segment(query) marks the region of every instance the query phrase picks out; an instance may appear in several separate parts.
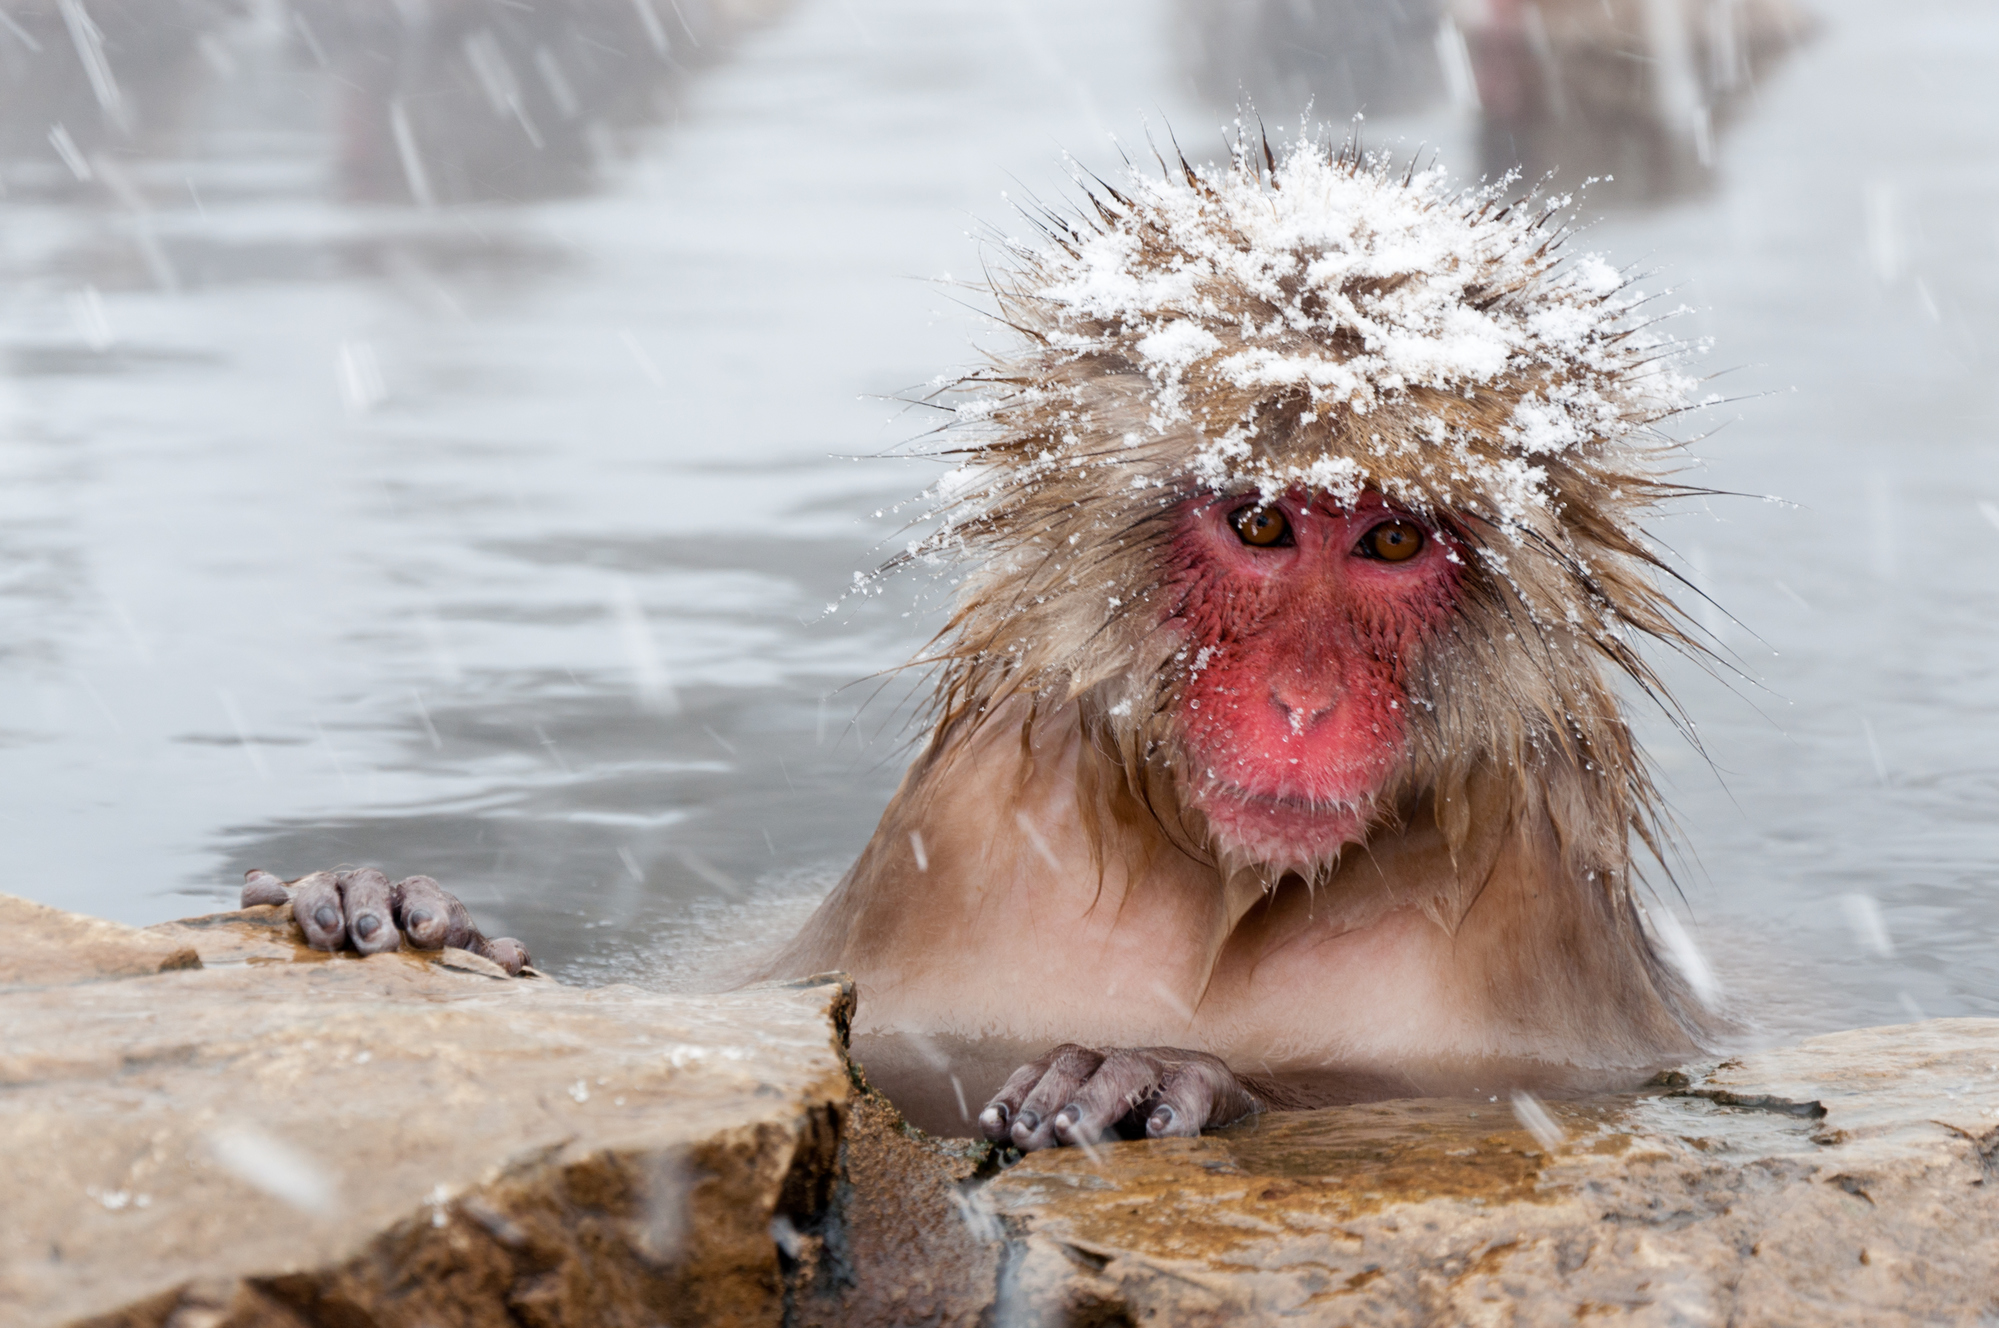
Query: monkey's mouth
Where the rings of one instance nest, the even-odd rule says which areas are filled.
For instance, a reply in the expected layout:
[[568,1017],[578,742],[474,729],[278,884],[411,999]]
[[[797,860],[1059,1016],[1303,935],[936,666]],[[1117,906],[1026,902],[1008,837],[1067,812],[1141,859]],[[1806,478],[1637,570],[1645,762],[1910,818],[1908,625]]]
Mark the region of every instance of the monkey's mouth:
[[1218,780],[1201,789],[1192,800],[1207,819],[1212,833],[1226,847],[1273,867],[1299,867],[1319,863],[1361,839],[1374,811],[1372,800],[1324,799],[1289,793],[1261,792]]
[[1226,799],[1279,813],[1318,816],[1337,816],[1359,814],[1366,810],[1364,806],[1345,800],[1318,799],[1303,795],[1258,792],[1235,784],[1221,783],[1206,791],[1205,797]]

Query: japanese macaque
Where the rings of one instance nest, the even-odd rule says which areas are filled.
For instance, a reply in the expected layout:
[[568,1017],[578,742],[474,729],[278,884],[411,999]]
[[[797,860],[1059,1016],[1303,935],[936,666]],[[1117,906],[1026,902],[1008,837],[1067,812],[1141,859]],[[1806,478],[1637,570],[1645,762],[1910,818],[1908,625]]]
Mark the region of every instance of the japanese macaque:
[[1261,144],[1220,166],[1095,184],[1082,214],[1039,214],[1040,244],[1009,243],[993,295],[1018,344],[960,383],[955,470],[939,487],[938,525],[910,551],[958,576],[956,608],[927,661],[939,667],[930,735],[857,862],[770,972],[847,971],[859,986],[854,1049],[871,1077],[919,1124],[1034,1149],[1101,1138],[1189,1135],[1259,1110],[1394,1096],[1628,1084],[1697,1049],[1707,1018],[1678,971],[1655,948],[1634,890],[1635,852],[1660,850],[1657,797],[1622,711],[1617,679],[1659,693],[1640,641],[1690,646],[1638,523],[1675,491],[1660,423],[1688,404],[1676,346],[1645,331],[1626,277],[1598,258],[1565,256],[1552,203],[1450,191],[1440,172],[1397,171],[1356,149]]

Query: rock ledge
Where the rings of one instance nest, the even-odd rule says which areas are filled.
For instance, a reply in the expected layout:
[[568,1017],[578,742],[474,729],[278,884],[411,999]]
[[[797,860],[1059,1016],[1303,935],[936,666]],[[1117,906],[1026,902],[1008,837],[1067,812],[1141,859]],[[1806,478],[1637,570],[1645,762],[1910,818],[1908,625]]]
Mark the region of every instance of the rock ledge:
[[1671,1075],[1643,1092],[1524,1109],[1502,1101],[1416,1100],[1275,1116],[1205,1138],[1013,1157],[910,1131],[845,1060],[852,985],[837,977],[702,997],[509,980],[476,956],[327,956],[298,948],[283,908],[254,909],[137,931],[0,896],[0,1322],[109,1328],[646,1328],[658,1324],[1114,1324],[1118,1323],[1503,1324],[1989,1323],[1999,1319],[1999,1020],[1948,1020],[1844,1033]]

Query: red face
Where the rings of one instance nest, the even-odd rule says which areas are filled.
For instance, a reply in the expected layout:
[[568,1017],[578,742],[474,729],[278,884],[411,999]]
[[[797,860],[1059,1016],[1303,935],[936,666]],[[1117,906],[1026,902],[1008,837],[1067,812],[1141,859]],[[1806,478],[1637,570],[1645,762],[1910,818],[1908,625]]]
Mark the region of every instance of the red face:
[[1314,864],[1362,836],[1375,795],[1396,769],[1404,744],[1408,652],[1451,614],[1457,591],[1457,546],[1445,533],[1370,493],[1348,510],[1293,492],[1265,506],[1242,498],[1199,501],[1187,505],[1173,555],[1174,622],[1186,633],[1189,675],[1177,724],[1189,764],[1186,793],[1224,844],[1267,866],[1282,868]]

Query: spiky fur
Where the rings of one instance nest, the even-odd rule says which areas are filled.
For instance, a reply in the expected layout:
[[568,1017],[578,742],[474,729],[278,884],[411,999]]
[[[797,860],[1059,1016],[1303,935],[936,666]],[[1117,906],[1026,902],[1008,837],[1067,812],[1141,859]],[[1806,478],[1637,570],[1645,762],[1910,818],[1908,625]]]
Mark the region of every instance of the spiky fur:
[[[1658,583],[1667,573],[1640,525],[1671,494],[1672,443],[1656,427],[1688,403],[1676,345],[1648,333],[1626,279],[1597,260],[1562,256],[1561,205],[1450,191],[1439,172],[1400,171],[1349,146],[1296,145],[1281,156],[1264,144],[1205,171],[1184,163],[1088,187],[1081,214],[1041,213],[1042,244],[1009,243],[990,288],[1016,344],[961,381],[949,446],[963,462],[937,489],[937,526],[902,558],[962,572],[956,608],[927,659],[938,666],[931,736],[861,859],[772,971],[848,968],[862,981],[870,1037],[926,1030],[971,1038],[1140,1038],[1303,1069],[1540,1063],[1629,1070],[1691,1051],[1705,1023],[1682,978],[1652,951],[1633,890],[1633,840],[1659,850],[1660,802],[1621,708],[1617,677],[1665,696],[1638,644],[1648,638],[1698,650]],[[1310,862],[1262,861],[1216,841],[1191,803],[1175,716],[1202,654],[1163,571],[1190,499],[1303,492],[1341,506],[1370,490],[1446,530],[1463,552],[1450,620],[1402,659],[1408,699],[1404,747],[1358,848]],[[1156,988],[1128,947],[1135,928],[1187,1000],[1184,1024],[1117,1001],[1066,995],[1076,966],[1096,966],[1091,981]],[[1097,906],[1072,861],[1047,850],[1037,826],[1095,855]],[[1330,967],[1302,972],[1284,929],[1314,929]],[[1372,962],[1410,984],[1404,1001],[1357,977]],[[1408,909],[1426,914],[1449,940],[1439,948],[1407,929]],[[1437,1092],[1449,1076],[1400,1080]],[[1282,997],[1257,984],[1283,970]]]
[[[1175,767],[1171,716],[1190,661],[1157,581],[1175,507],[1200,491],[1273,493],[1303,483],[1337,501],[1367,487],[1446,526],[1470,551],[1457,620],[1408,670],[1412,720],[1401,780],[1380,801],[1384,814],[1432,793],[1439,823],[1455,848],[1472,828],[1468,781],[1481,766],[1512,772],[1518,802],[1546,806],[1572,865],[1619,899],[1630,888],[1630,834],[1657,848],[1658,800],[1611,680],[1619,672],[1656,696],[1665,689],[1635,644],[1647,636],[1697,650],[1657,583],[1663,566],[1639,527],[1660,500],[1677,491],[1660,464],[1674,445],[1653,427],[1685,407],[1686,382],[1671,369],[1672,353],[1631,318],[1626,282],[1563,263],[1557,202],[1509,201],[1496,189],[1453,195],[1435,174],[1395,173],[1352,145],[1238,152],[1221,172],[1175,164],[1162,180],[1090,187],[1087,214],[1042,216],[1046,247],[1007,246],[1012,266],[992,282],[1001,317],[1022,343],[954,386],[975,396],[959,415],[979,435],[944,492],[942,528],[917,551],[973,563],[942,641],[935,745],[1014,696],[1030,698],[1034,713],[1077,703],[1087,731],[1155,808],[1173,805],[1158,782]],[[1334,305],[1363,314],[1374,298],[1437,273],[1372,265],[1330,288],[1307,285],[1312,246],[1260,252],[1239,212],[1287,189],[1323,188],[1329,178],[1451,221],[1475,261],[1451,275],[1467,307],[1530,329],[1497,373],[1425,382],[1367,377],[1345,400],[1306,381],[1274,387],[1240,371],[1243,352],[1341,364],[1366,354],[1368,334]],[[1126,273],[1185,278],[1173,299],[1117,317],[1067,297],[1106,241],[1121,242]],[[1514,422],[1529,408],[1579,388],[1584,399],[1573,443],[1559,450],[1533,451]],[[1184,319],[1214,340],[1201,357],[1167,372],[1139,344]],[[1589,331],[1567,345],[1531,333],[1568,312]],[[1432,906],[1447,926],[1471,901],[1460,898]]]

